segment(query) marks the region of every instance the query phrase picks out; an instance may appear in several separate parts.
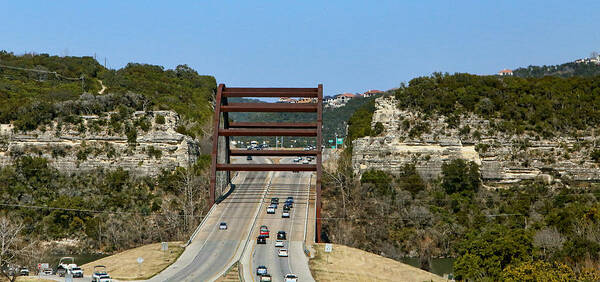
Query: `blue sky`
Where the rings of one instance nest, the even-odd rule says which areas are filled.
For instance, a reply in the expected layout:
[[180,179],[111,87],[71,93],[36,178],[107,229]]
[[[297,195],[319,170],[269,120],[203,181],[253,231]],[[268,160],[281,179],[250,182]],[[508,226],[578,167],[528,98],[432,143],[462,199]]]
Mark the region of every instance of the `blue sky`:
[[61,55],[96,55],[101,63],[107,58],[109,67],[118,68],[130,62],[155,64],[171,68],[179,64],[188,64],[202,74],[214,75],[218,82],[233,86],[276,86],[311,87],[323,82],[326,95],[344,92],[362,92],[369,89],[390,89],[417,76],[430,74],[435,71],[492,74],[503,68],[513,68],[530,65],[557,64],[587,56],[592,51],[600,51],[600,1],[370,1],[220,1],[7,1],[2,3],[0,13],[0,48],[18,54],[31,51]]

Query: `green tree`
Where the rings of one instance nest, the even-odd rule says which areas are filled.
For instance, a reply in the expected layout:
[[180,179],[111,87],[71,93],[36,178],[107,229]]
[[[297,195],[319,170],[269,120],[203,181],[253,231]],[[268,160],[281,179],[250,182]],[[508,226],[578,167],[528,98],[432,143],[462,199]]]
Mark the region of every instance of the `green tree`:
[[481,183],[479,171],[479,166],[475,163],[471,161],[467,163],[465,160],[459,159],[455,159],[448,163],[444,163],[442,166],[442,186],[445,190],[447,194],[450,194],[466,192],[477,192]]

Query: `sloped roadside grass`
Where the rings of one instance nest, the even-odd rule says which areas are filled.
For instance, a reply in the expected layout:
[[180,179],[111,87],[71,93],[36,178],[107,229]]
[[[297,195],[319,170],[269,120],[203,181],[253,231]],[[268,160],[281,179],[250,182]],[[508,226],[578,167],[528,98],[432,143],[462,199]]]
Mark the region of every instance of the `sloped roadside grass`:
[[333,251],[325,254],[324,249],[325,244],[315,244],[315,257],[309,261],[309,265],[313,278],[317,281],[419,281],[446,281],[445,279],[432,273],[404,264],[400,262],[357,249],[341,245],[333,244]]
[[[82,266],[85,275],[91,275],[95,265],[106,265],[107,271],[112,278],[123,280],[139,280],[148,279],[154,276],[176,261],[183,251],[182,242],[169,242],[167,251],[161,251],[161,243],[150,244],[124,251],[89,263]],[[138,256],[144,259],[141,266],[137,263]]]

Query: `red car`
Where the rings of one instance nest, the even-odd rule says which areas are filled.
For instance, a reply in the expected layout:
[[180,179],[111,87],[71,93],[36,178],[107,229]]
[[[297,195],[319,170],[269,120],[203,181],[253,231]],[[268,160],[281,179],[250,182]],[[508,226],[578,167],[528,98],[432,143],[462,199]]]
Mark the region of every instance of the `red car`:
[[269,230],[267,226],[264,225],[260,227],[260,231],[259,235],[263,235],[267,237],[268,239],[269,235]]

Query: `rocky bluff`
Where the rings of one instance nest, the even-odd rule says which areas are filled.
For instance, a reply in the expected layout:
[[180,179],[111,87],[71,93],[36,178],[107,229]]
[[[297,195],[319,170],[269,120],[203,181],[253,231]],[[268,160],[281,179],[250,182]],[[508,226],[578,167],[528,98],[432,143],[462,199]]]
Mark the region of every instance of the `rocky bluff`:
[[50,165],[64,172],[71,172],[98,169],[115,169],[120,167],[139,175],[156,175],[163,169],[171,169],[178,166],[186,167],[196,161],[200,154],[199,142],[186,135],[181,134],[176,131],[179,121],[179,117],[177,113],[170,111],[138,111],[131,113],[127,118],[117,119],[118,113],[108,113],[103,116],[88,116],[72,117],[69,122],[61,121],[54,121],[33,131],[21,132],[15,130],[11,124],[0,124],[0,166],[8,165],[20,156],[27,155],[45,157]]
[[383,170],[394,173],[407,163],[414,163],[421,176],[427,179],[437,178],[441,173],[441,167],[444,162],[458,158],[476,162],[480,167],[482,178],[487,181],[512,182],[528,179],[538,179],[548,183],[556,179],[582,181],[600,181],[600,167],[589,157],[599,142],[593,131],[578,137],[560,136],[558,132],[555,137],[545,139],[534,132],[520,135],[515,135],[499,132],[494,125],[500,120],[487,120],[473,115],[461,116],[459,123],[451,127],[447,116],[425,116],[421,112],[398,109],[395,97],[381,97],[376,100],[376,109],[374,113],[371,126],[381,123],[384,129],[383,133],[375,137],[364,137],[353,141],[352,166],[357,174],[369,169]]

